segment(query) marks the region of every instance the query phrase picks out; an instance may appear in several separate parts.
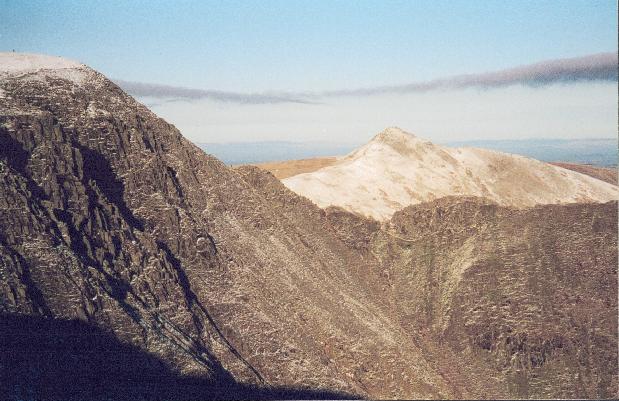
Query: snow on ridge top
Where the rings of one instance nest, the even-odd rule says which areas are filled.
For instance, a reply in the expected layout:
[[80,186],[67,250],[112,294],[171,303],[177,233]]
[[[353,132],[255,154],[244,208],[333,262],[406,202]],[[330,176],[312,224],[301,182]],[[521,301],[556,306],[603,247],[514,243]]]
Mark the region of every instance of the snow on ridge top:
[[0,52],[0,79],[3,78],[18,76],[30,73],[34,73],[42,71],[49,71],[54,75],[77,82],[81,81],[81,72],[87,68],[85,65],[74,61],[59,57],[39,54],[34,54],[7,52]]
[[406,140],[416,138],[416,136],[412,134],[405,131],[398,127],[388,127],[381,132],[374,136],[371,141],[379,141],[381,142],[393,140]]
[[364,155],[368,152],[378,152],[380,153],[387,149],[404,154],[417,153],[424,150],[428,150],[434,146],[431,142],[407,132],[398,127],[389,127],[384,130],[375,136],[365,145],[352,153],[356,156]]
[[367,144],[376,143],[381,143],[386,144],[392,146],[413,146],[421,144],[432,144],[428,141],[415,135],[405,131],[398,127],[388,127],[379,133],[370,140]]
[[543,204],[604,202],[619,199],[619,187],[582,174],[524,157],[484,149],[443,147],[414,136],[396,128],[390,128],[377,135],[368,143],[331,165],[318,170],[289,177],[282,181],[289,189],[310,199],[320,207],[339,206],[349,211],[384,221],[388,220],[394,212],[410,205],[447,196],[466,196],[485,197],[501,205],[522,208]]
[[0,52],[0,71],[10,73],[22,73],[42,69],[81,68],[83,64],[67,59],[61,57],[38,54],[34,54],[7,52]]

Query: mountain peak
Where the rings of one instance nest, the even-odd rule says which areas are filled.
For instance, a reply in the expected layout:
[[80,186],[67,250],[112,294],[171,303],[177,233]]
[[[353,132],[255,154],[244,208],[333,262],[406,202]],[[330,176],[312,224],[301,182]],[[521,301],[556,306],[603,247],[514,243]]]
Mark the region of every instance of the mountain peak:
[[410,134],[398,128],[390,127],[379,133],[368,143],[327,168],[287,178],[283,181],[288,188],[310,199],[321,207],[338,206],[350,211],[382,221],[389,220],[395,211],[410,205],[433,200],[445,196],[468,196],[485,197],[503,206],[518,207],[529,207],[540,204],[587,202],[605,202],[617,199],[619,192],[618,187],[575,172],[568,171],[532,159],[481,149],[444,147]]
[[[75,394],[85,399],[246,399],[524,398],[612,397],[616,390],[617,323],[616,276],[617,204],[556,206],[521,211],[475,200],[446,199],[410,206],[448,195],[486,196],[495,202],[606,199],[602,187],[552,165],[490,152],[441,148],[397,129],[388,129],[354,158],[343,158],[329,168],[292,177],[307,198],[287,190],[274,177],[256,168],[230,169],[183,138],[178,130],[138,103],[97,71],[61,59],[7,54],[0,58],[0,323],[3,388],[12,389],[13,398],[53,399]],[[384,224],[352,214],[348,210],[385,220],[402,208],[406,208]],[[582,332],[594,358],[581,358]],[[310,199],[321,205],[341,206],[321,211]],[[535,309],[539,313],[525,317],[520,311]]]
[[416,138],[416,136],[412,134],[405,131],[398,127],[388,127],[378,134],[372,138],[371,142],[377,142],[388,143],[396,141],[400,142],[403,141],[407,141]]
[[79,77],[74,73],[87,70],[86,66],[78,62],[60,57],[47,55],[9,52],[0,52],[0,79],[2,79],[35,73],[44,72],[76,81]]
[[371,139],[365,147],[360,149],[368,149],[381,150],[386,147],[390,148],[399,153],[406,154],[410,154],[410,152],[417,152],[422,149],[426,149],[433,144],[432,143],[405,131],[398,127],[388,127]]

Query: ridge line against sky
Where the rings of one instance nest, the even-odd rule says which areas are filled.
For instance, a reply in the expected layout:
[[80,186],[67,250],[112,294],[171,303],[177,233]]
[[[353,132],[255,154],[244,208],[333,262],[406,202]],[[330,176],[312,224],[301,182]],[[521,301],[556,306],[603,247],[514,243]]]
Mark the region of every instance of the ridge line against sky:
[[618,53],[612,52],[586,55],[578,57],[547,60],[498,71],[453,76],[440,79],[396,85],[325,91],[247,93],[200,89],[141,82],[114,80],[119,86],[134,96],[173,100],[186,100],[209,99],[215,101],[249,104],[276,104],[280,103],[319,104],[324,98],[356,96],[370,96],[388,94],[402,94],[419,93],[443,89],[452,89],[479,88],[486,89],[518,85],[537,87],[561,83],[569,83],[587,81],[618,81]]
[[83,62],[113,80],[194,142],[288,140],[363,141],[388,126],[397,126],[433,141],[488,139],[617,137],[617,0],[520,0],[516,1],[390,0],[228,0],[136,0],[127,2],[84,0],[50,0],[24,1],[0,0],[0,12],[6,16],[0,26],[0,50],[53,55]]

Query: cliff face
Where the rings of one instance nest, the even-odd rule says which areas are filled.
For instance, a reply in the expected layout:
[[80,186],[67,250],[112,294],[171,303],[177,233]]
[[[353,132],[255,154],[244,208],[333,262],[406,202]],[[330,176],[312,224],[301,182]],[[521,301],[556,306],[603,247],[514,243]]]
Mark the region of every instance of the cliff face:
[[[409,337],[389,315],[384,301],[364,289],[373,288],[374,265],[337,238],[320,209],[284,188],[275,178],[256,169],[232,170],[186,141],[174,127],[162,121],[99,74],[84,66],[61,72],[42,70],[2,78],[2,225],[2,311],[68,319],[77,318],[110,330],[118,337],[162,358],[180,373],[214,377],[230,375],[238,381],[263,386],[326,389],[357,394],[383,394],[396,397],[452,394],[449,385],[421,358],[417,347],[407,345]],[[400,378],[383,375],[384,371],[400,372]],[[419,360],[415,365],[401,364],[405,360]]]
[[[78,69],[82,83],[57,78],[41,72],[2,81],[0,138],[2,142],[2,219],[3,294],[1,307],[4,312],[36,314],[67,319],[77,318],[104,326],[119,337],[164,357],[185,372],[208,372],[215,375],[225,372],[213,352],[218,353],[221,360],[234,365],[243,376],[259,382],[257,375],[220,333],[219,329],[197,297],[179,258],[189,254],[206,269],[217,264],[215,250],[202,224],[181,235],[181,217],[186,200],[172,164],[164,156],[186,144],[178,132],[121,92],[117,87],[91,69]],[[175,156],[190,162],[187,152]]]
[[[164,362],[174,375],[257,389],[281,387],[325,390],[375,398],[551,396],[603,396],[616,387],[616,365],[601,366],[605,357],[611,363],[611,346],[616,347],[616,204],[542,207],[520,212],[478,200],[445,199],[404,210],[382,225],[336,208],[323,210],[284,187],[275,177],[256,168],[231,169],[207,155],[101,75],[81,65],[59,70],[36,69],[0,76],[0,312],[11,316],[26,315],[51,323],[74,318]],[[601,311],[591,323],[583,317],[595,306]],[[567,375],[580,375],[576,385],[564,385]],[[26,384],[45,393],[45,383]]]
[[552,398],[558,396],[568,398],[611,398],[616,395],[617,375],[617,203],[560,206],[550,205],[521,210],[500,207],[484,200],[460,198],[419,205],[396,213],[389,226],[374,239],[375,252],[384,256],[383,263],[389,264],[394,297],[398,299],[402,324],[409,329],[426,332],[463,354],[487,360],[497,371],[496,375],[516,398]]

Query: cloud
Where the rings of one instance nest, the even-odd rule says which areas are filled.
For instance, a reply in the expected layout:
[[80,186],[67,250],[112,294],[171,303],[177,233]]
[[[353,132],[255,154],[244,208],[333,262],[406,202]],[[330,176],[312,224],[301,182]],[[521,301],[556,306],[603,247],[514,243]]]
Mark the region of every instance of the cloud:
[[537,87],[558,83],[565,83],[585,81],[617,81],[618,58],[617,53],[601,53],[582,57],[551,60],[505,70],[476,74],[462,75],[441,79],[401,85],[323,92],[322,96],[328,97],[341,96],[367,96],[385,94],[398,94],[417,93],[443,89],[488,88],[494,88],[520,84],[521,85]]
[[137,97],[145,97],[161,99],[165,99],[170,101],[179,100],[187,100],[208,99],[223,102],[229,102],[243,104],[264,104],[287,103],[297,103],[306,104],[315,103],[309,100],[300,98],[291,94],[259,93],[242,93],[212,90],[197,89],[164,85],[148,83],[119,80],[113,81],[124,90],[130,94]]
[[589,55],[581,57],[549,60],[538,63],[499,71],[455,76],[441,79],[399,85],[317,92],[241,93],[186,88],[154,84],[116,80],[117,84],[126,91],[135,96],[174,100],[210,99],[216,101],[244,104],[268,104],[285,103],[320,104],[325,98],[370,96],[388,94],[398,94],[421,93],[435,90],[477,88],[485,89],[519,85],[537,87],[560,83],[596,81],[618,81],[618,54],[613,52]]

